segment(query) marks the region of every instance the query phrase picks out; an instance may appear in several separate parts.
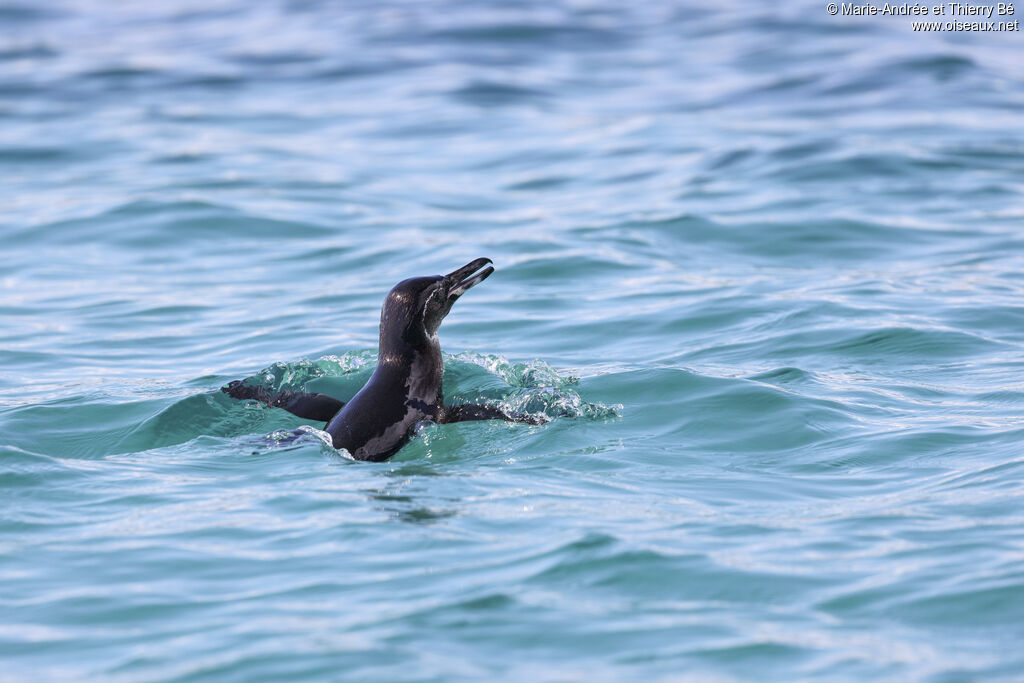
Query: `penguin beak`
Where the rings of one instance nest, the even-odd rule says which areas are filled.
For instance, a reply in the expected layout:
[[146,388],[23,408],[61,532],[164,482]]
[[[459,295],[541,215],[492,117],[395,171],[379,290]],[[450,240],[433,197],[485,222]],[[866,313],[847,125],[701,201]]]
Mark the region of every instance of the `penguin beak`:
[[481,282],[494,272],[494,267],[483,267],[494,262],[487,258],[479,258],[445,276],[444,278],[449,287],[448,299],[451,303],[472,287]]

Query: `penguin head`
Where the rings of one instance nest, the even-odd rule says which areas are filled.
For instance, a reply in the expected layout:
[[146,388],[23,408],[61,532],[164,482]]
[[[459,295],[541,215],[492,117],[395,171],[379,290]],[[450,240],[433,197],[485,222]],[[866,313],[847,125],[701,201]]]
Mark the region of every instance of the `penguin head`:
[[385,300],[382,312],[380,332],[382,351],[389,340],[399,337],[406,343],[415,346],[432,342],[436,344],[436,334],[441,323],[457,299],[469,289],[485,279],[494,271],[489,258],[479,258],[447,275],[410,278],[399,283],[390,292]]

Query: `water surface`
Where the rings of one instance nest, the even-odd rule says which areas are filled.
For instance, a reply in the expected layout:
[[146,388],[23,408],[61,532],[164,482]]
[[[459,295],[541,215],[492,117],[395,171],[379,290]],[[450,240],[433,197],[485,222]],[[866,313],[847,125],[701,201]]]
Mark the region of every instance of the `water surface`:
[[[421,2],[190,2],[129,4],[59,0],[46,4],[0,4],[0,508],[0,656],[8,679],[280,680],[286,677],[421,680],[1011,679],[1024,670],[1024,485],[1024,244],[1021,34],[918,34],[904,18],[829,17],[822,3]],[[294,443],[281,435],[305,424],[291,414],[231,400],[216,389],[239,377],[349,398],[373,372],[379,307],[389,287],[408,276],[446,272],[481,255],[496,260],[497,273],[461,300],[441,329],[449,401],[486,399],[559,417],[543,427],[487,422],[429,427],[389,463],[354,463],[323,444],[314,429]]]

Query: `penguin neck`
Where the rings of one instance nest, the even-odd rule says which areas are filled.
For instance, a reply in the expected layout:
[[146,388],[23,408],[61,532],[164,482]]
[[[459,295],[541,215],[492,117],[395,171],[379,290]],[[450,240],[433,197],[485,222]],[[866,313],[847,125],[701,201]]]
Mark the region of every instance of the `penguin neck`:
[[383,329],[380,336],[378,364],[374,374],[380,377],[389,377],[406,385],[409,396],[433,404],[441,400],[441,387],[443,375],[443,360],[440,345],[436,334],[426,337],[421,334],[417,336],[398,334],[386,334]]

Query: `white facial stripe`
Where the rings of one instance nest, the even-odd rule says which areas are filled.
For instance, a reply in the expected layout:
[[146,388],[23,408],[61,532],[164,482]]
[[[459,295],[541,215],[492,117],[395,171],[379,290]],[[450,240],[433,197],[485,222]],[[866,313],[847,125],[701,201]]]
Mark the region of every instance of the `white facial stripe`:
[[425,321],[427,316],[427,312],[430,306],[431,301],[435,298],[437,291],[436,288],[427,298],[424,305],[421,315]]

